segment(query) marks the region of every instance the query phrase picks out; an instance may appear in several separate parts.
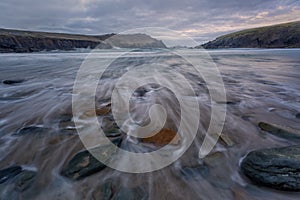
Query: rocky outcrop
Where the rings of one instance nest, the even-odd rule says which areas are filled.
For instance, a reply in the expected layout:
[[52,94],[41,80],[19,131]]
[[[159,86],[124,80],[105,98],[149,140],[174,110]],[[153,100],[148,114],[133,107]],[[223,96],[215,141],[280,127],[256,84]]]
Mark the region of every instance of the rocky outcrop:
[[196,47],[197,49],[202,47],[207,49],[230,48],[300,48],[300,21],[294,22],[263,27],[245,30],[229,34],[219,37],[214,40],[204,44]]
[[249,179],[258,184],[280,190],[293,191],[300,191],[300,145],[294,146],[278,148],[264,149],[251,152],[244,159],[241,164],[241,170]]
[[166,47],[162,41],[158,40],[155,39],[145,34],[123,34],[121,35],[115,35],[106,40],[105,42],[112,46],[116,47],[125,48],[166,48]]
[[[72,34],[54,33],[41,32],[23,31],[16,30],[0,29],[0,53],[13,52],[36,52],[46,50],[72,50],[76,48],[92,48],[109,49],[114,47],[127,48],[164,48],[166,47],[162,42],[144,34],[117,35],[113,34],[109,34],[97,36],[81,35]],[[109,41],[108,38],[112,38]]]

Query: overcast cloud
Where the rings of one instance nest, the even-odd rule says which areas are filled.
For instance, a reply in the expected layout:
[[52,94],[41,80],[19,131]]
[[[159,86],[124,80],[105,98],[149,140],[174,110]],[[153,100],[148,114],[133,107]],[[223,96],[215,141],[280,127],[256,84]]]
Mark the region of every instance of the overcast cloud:
[[163,27],[182,32],[192,37],[200,43],[211,40],[220,35],[242,29],[291,21],[300,20],[300,0],[250,0],[246,1],[242,0],[187,0],[183,1],[167,0],[49,0],[45,1],[37,0],[1,0],[0,27],[6,28],[74,33],[93,34],[116,33],[125,31],[129,29],[143,27]]

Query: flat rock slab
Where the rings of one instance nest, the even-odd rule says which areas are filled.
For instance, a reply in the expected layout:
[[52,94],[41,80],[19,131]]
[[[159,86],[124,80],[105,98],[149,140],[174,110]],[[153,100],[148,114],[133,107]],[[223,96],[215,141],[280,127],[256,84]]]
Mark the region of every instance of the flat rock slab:
[[278,137],[284,138],[287,139],[299,140],[300,142],[300,130],[295,129],[288,127],[276,124],[268,123],[264,122],[260,122],[258,125],[261,129],[270,133]]
[[[70,178],[74,180],[79,180],[86,177],[98,172],[102,170],[107,166],[101,162],[96,158],[93,155],[98,154],[97,155],[106,160],[110,159],[113,154],[116,153],[116,149],[111,147],[112,146],[105,145],[103,146],[96,147],[94,148],[89,150],[85,150],[77,153],[69,162],[66,167],[62,170],[61,174],[66,177]],[[117,146],[121,143],[121,139],[119,138],[112,141]],[[90,152],[91,150],[94,154],[92,155],[92,154]]]
[[244,174],[251,180],[259,185],[265,186],[280,190],[289,191],[300,191],[300,145],[295,146],[276,148],[257,150],[249,153],[241,163],[241,169]]

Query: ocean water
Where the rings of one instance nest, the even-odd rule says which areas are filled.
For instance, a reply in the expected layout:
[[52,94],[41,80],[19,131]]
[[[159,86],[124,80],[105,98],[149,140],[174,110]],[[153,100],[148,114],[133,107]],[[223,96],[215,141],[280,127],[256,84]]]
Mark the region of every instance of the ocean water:
[[[95,79],[105,60],[114,59],[97,83],[95,94],[95,108],[110,104],[113,89],[123,75],[133,69],[143,69],[139,77],[130,77],[129,85],[138,83],[140,87],[128,95],[130,116],[136,124],[129,124],[127,128],[133,133],[137,124],[143,126],[151,121],[149,114],[150,106],[157,103],[163,106],[167,115],[164,127],[175,130],[179,129],[181,109],[176,94],[169,89],[156,83],[143,84],[143,76],[152,78],[160,82],[163,73],[168,78],[168,83],[172,83],[172,79],[177,79],[173,72],[181,74],[194,90],[191,94],[179,80],[174,87],[183,92],[181,97],[187,102],[192,99],[198,103],[201,116],[188,115],[190,123],[195,119],[199,122],[195,138],[188,150],[177,160],[162,169],[146,173],[126,173],[108,167],[79,181],[73,181],[61,175],[61,171],[70,159],[78,152],[85,149],[75,125],[72,109],[72,96],[81,94],[84,102],[84,93],[74,94],[73,87],[78,71],[90,54],[86,52],[46,52],[26,54],[0,54],[0,169],[15,165],[19,165],[37,172],[34,182],[25,190],[10,197],[19,199],[104,199],[103,189],[107,180],[113,180],[118,183],[114,191],[125,188],[137,193],[133,188],[141,188],[140,195],[147,199],[298,199],[300,194],[289,192],[282,192],[255,185],[242,174],[239,167],[240,161],[249,151],[262,148],[286,146],[296,144],[292,141],[276,137],[261,131],[257,124],[261,121],[280,124],[300,130],[300,119],[295,116],[300,113],[300,49],[244,49],[210,50],[206,52],[211,63],[219,70],[226,92],[227,101],[215,102],[226,106],[226,116],[222,133],[228,137],[231,142],[218,141],[211,152],[205,158],[200,158],[198,153],[210,123],[212,101],[206,81],[192,67],[191,63],[176,54],[160,50],[131,51],[115,50],[100,50],[94,54],[100,61],[84,72],[88,78],[77,82],[87,86]],[[151,152],[157,149],[156,144],[144,144],[138,139],[129,135],[123,130],[116,137],[122,138],[121,149],[133,152]],[[185,49],[183,54],[201,66],[204,62],[198,49]],[[98,122],[103,125],[105,119],[115,117],[110,112],[97,115]],[[11,199],[4,188],[0,185],[0,197]],[[180,142],[173,151],[181,152]],[[17,80],[12,84],[6,84],[5,80]],[[115,112],[122,115],[120,106]],[[156,114],[157,121],[160,121],[160,114]],[[119,166],[125,159],[119,158]],[[89,122],[89,117],[80,120]],[[122,56],[114,60],[121,52]]]

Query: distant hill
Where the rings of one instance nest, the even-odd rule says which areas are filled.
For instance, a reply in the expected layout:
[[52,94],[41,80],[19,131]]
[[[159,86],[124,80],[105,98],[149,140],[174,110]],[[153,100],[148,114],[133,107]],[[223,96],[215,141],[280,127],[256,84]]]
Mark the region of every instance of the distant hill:
[[300,21],[293,22],[275,25],[244,30],[232,33],[219,37],[214,40],[204,44],[196,47],[197,48],[203,47],[208,49],[227,48],[300,48]]
[[143,34],[128,34],[124,35],[108,34],[95,36],[91,35],[67,34],[61,33],[39,32],[31,31],[27,31],[4,29],[0,29],[0,53],[13,52],[36,52],[46,50],[72,50],[76,48],[92,48],[109,49],[114,47],[127,48],[166,48],[162,41],[157,40],[147,35]]

